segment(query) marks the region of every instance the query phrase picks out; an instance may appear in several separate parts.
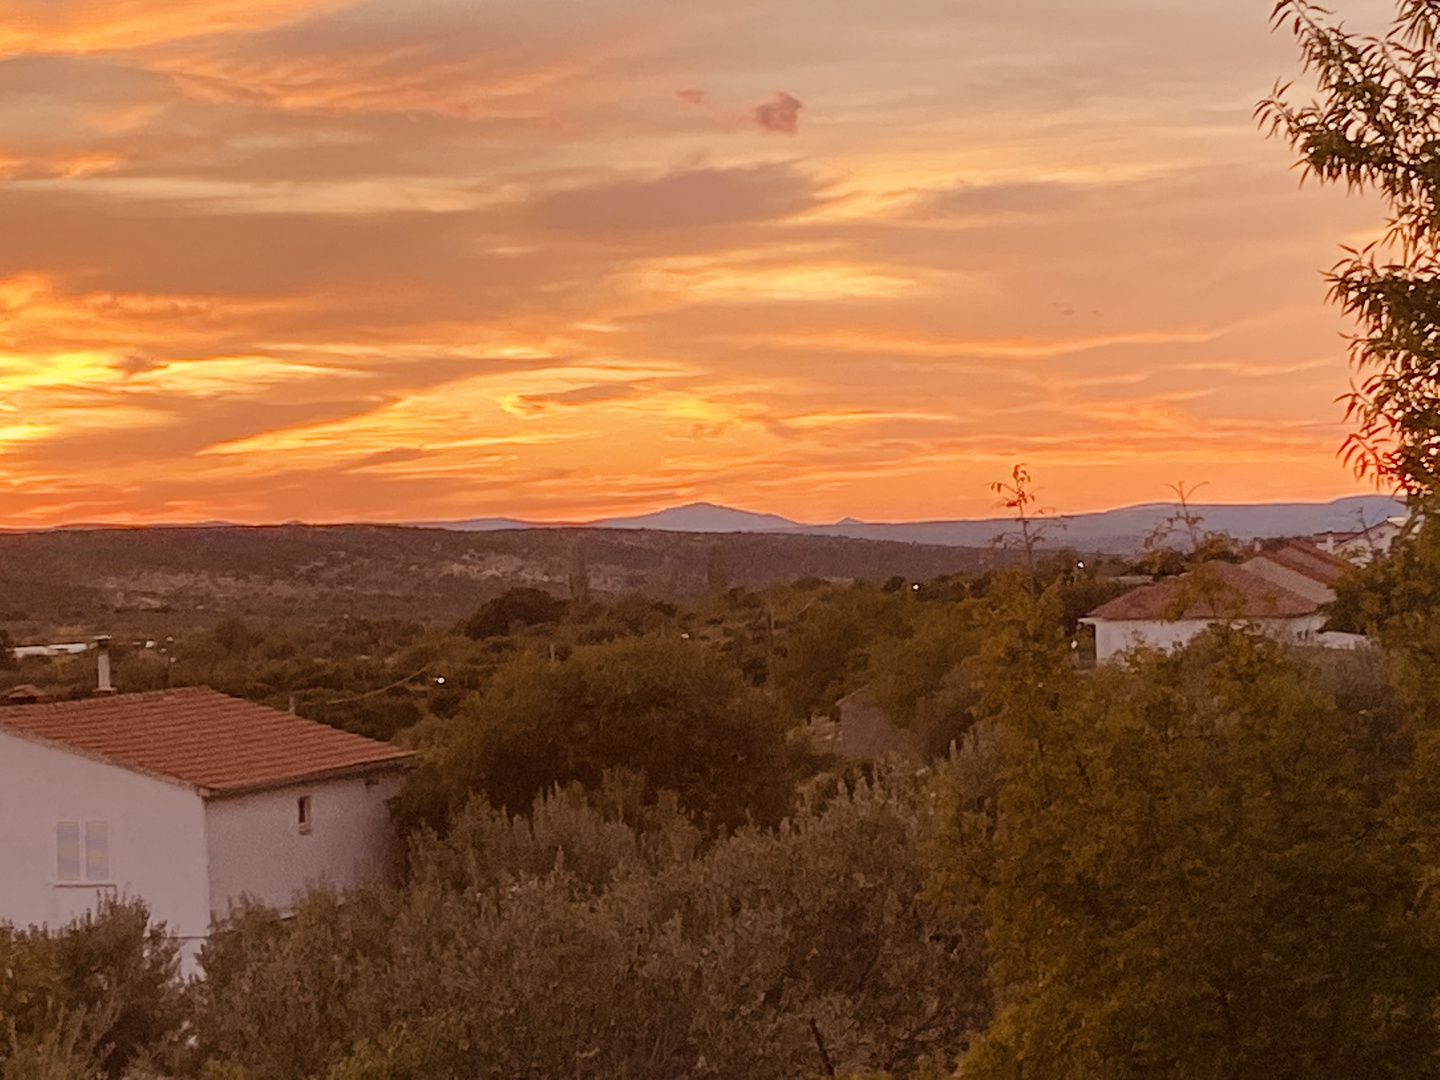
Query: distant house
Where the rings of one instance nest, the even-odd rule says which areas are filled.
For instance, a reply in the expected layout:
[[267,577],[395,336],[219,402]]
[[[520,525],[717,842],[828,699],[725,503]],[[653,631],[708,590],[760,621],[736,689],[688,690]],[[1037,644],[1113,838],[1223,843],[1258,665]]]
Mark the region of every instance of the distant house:
[[898,727],[876,701],[868,685],[836,701],[836,719],[815,716],[803,730],[803,735],[815,750],[855,760],[871,760],[891,756],[919,762],[922,757],[919,741],[914,734]]
[[918,742],[911,732],[899,728],[875,700],[870,687],[864,687],[839,700],[836,707],[839,715],[835,749],[843,757],[864,759],[895,755],[905,758],[918,760],[921,756]]
[[1166,650],[1186,644],[1216,622],[1252,625],[1275,637],[1330,647],[1354,648],[1364,640],[1357,635],[1325,633],[1320,630],[1327,618],[1321,607],[1334,599],[1333,585],[1348,563],[1311,545],[1293,542],[1263,550],[1242,564],[1211,562],[1193,572],[1137,588],[1095,609],[1079,622],[1095,628],[1097,662],[1109,661],[1138,646]]
[[1352,565],[1346,560],[1325,552],[1311,544],[1293,541],[1263,548],[1241,565],[1242,569],[1318,604],[1328,604],[1335,599],[1334,587],[1343,572]]
[[1317,534],[1310,539],[1313,545],[1328,554],[1338,556],[1360,565],[1368,564],[1374,557],[1387,553],[1392,543],[1403,531],[1408,519],[1403,516],[1393,516],[1358,530],[1346,531],[1333,531]]
[[11,652],[15,659],[20,659],[36,657],[53,657],[65,655],[77,655],[82,654],[94,647],[93,643],[84,642],[23,645],[12,648]]
[[193,953],[212,925],[245,897],[284,910],[309,886],[322,884],[343,890],[383,877],[392,868],[393,837],[387,800],[397,793],[409,753],[397,748],[201,687],[0,707],[0,921],[21,925],[61,926],[108,897],[139,897]]

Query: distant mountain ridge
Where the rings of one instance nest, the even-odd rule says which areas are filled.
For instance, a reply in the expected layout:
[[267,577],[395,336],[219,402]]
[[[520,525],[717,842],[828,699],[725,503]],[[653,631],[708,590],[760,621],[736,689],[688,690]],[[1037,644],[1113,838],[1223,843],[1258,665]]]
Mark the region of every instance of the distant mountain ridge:
[[[648,514],[583,522],[529,522],[508,518],[483,518],[464,521],[419,523],[427,527],[464,531],[585,526],[590,528],[629,529],[705,533],[767,532],[833,536],[948,546],[983,547],[1016,527],[1012,517],[897,522],[867,522],[848,517],[832,524],[800,523],[775,514],[754,512],[698,501]],[[1203,529],[1227,533],[1240,540],[1279,536],[1305,536],[1329,531],[1350,532],[1405,512],[1404,504],[1391,496],[1377,495],[1347,496],[1324,503],[1194,504],[1189,508],[1203,518]],[[1157,502],[1095,512],[1041,519],[1055,522],[1043,542],[1049,548],[1068,546],[1126,554],[1138,549],[1147,535],[1181,507],[1175,502]]]
[[413,522],[418,527],[439,528],[461,531],[492,531],[505,529],[566,528],[647,529],[678,532],[711,533],[799,531],[809,527],[778,515],[747,511],[705,502],[696,502],[641,515],[582,521],[531,522],[505,517],[491,517],[452,521]]
[[805,527],[791,520],[775,514],[751,512],[704,502],[696,502],[639,516],[611,518],[587,523],[588,527],[719,533],[744,532],[800,531]]

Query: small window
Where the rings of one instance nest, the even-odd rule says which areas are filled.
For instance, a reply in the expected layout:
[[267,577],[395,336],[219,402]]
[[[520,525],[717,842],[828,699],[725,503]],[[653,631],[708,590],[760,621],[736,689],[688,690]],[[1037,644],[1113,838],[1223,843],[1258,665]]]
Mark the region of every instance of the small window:
[[82,873],[81,854],[81,827],[79,822],[70,821],[57,823],[56,837],[57,845],[57,880],[63,882],[77,882],[81,880]]
[[310,796],[300,796],[297,801],[297,821],[300,834],[307,834],[311,832],[312,826],[312,805]]
[[104,882],[110,880],[110,868],[108,834],[108,822],[101,820],[85,821],[85,877],[88,882]]

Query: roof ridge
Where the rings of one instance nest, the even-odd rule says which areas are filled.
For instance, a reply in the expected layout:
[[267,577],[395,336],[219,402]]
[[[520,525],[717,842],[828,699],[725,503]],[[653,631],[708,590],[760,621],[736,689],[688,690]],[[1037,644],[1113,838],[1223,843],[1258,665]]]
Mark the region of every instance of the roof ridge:
[[60,702],[0,707],[0,730],[33,737],[143,773],[163,776],[217,793],[296,783],[331,773],[394,766],[413,755],[402,748],[198,685]]
[[1265,589],[1300,601],[1306,604],[1314,604],[1312,600],[1284,585],[1274,582],[1260,574],[1245,569],[1244,564],[1232,564],[1236,571],[1261,583]]
[[[1212,559],[1185,573],[1133,589],[1093,609],[1086,617],[1121,620],[1174,621],[1181,619],[1212,619],[1224,617],[1216,608],[1211,598],[1202,594],[1190,598],[1184,610],[1174,619],[1167,617],[1168,609],[1178,600],[1185,599],[1180,591],[1199,573],[1207,573],[1218,577],[1240,599],[1242,611],[1235,618],[1267,618],[1290,617],[1312,613],[1319,608],[1316,602],[1238,564]],[[1271,610],[1253,610],[1260,603]]]
[[[187,686],[99,695],[92,695],[80,698],[33,702],[26,705],[0,709],[0,725],[4,724],[11,708],[22,708],[29,712],[40,710],[56,712],[80,711],[90,708],[114,707],[118,704],[128,704],[139,699],[154,700],[170,697],[189,697],[212,696],[234,700],[243,700],[205,686]],[[269,708],[258,703],[249,702],[259,708]]]

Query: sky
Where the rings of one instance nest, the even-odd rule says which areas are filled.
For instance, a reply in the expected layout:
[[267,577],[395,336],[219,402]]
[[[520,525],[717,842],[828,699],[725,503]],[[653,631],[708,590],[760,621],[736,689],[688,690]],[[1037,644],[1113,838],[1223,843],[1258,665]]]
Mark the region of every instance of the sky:
[[[1302,182],[1288,147],[1259,133],[1255,103],[1298,72],[1294,41],[1268,29],[1269,0],[550,0],[0,0],[0,524],[435,520],[490,516],[575,521],[705,500],[812,521],[976,517],[997,513],[990,484],[1024,461],[1044,507],[1067,513],[1166,499],[1170,483],[1202,484],[1205,501],[1320,500],[1370,490],[1341,463],[1347,324],[1327,301],[1323,271],[1383,225],[1380,203]],[[1384,0],[1346,0],[1348,15],[1383,18]]]

